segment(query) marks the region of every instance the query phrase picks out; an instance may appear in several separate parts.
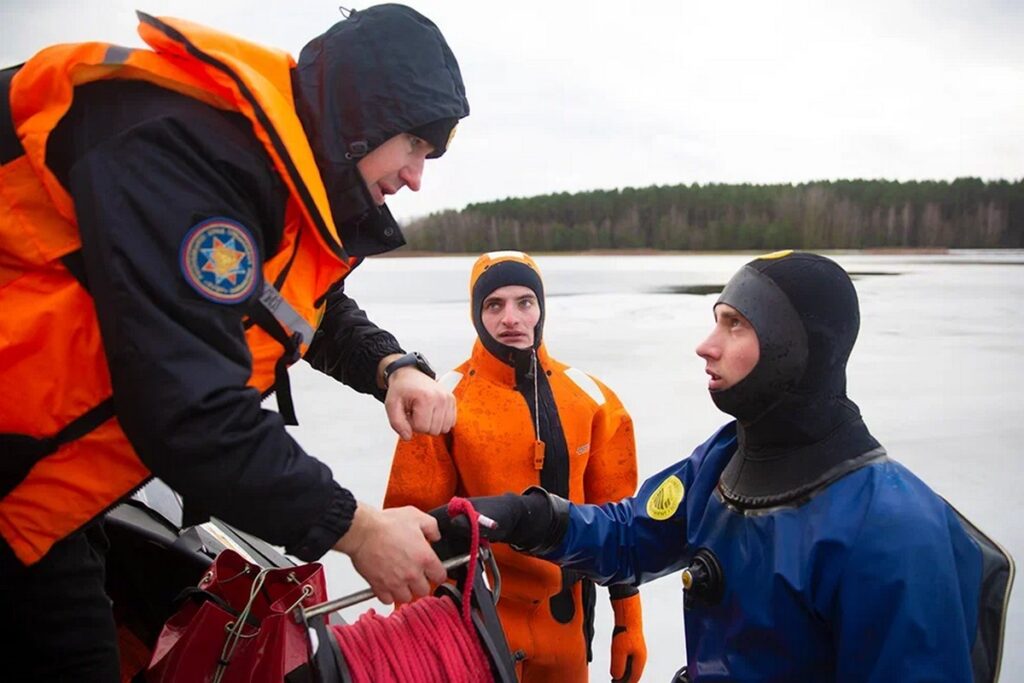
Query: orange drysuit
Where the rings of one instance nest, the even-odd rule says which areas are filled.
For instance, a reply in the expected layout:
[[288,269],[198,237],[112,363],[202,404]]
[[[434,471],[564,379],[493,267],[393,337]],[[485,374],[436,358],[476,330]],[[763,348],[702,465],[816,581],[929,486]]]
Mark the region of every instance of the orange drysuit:
[[[636,456],[631,418],[615,394],[599,381],[550,357],[540,339],[540,318],[534,349],[513,350],[488,337],[475,343],[471,358],[439,380],[452,389],[458,404],[458,421],[450,433],[436,437],[417,435],[412,441],[398,441],[384,507],[411,505],[426,511],[445,504],[453,496],[482,496],[521,491],[540,484],[576,502],[603,503],[633,494],[636,486]],[[503,545],[494,545],[503,585],[497,608],[512,652],[517,654],[521,681],[586,682],[591,623],[593,588],[553,564],[520,554]],[[614,602],[628,603],[635,612],[634,638],[640,629],[638,595],[629,588],[627,594]],[[536,270],[532,260],[515,252],[499,252],[499,259],[514,258]],[[479,319],[479,292],[474,298],[474,323]],[[470,291],[484,270],[477,264]],[[585,604],[584,592],[589,592],[590,606]],[[531,372],[535,358],[537,373]]]

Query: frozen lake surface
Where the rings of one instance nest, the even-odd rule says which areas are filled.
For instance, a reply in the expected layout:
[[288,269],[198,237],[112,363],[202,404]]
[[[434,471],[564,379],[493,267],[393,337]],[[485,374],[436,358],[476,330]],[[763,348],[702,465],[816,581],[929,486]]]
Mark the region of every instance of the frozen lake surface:
[[[869,428],[890,452],[1021,561],[1024,557],[1024,526],[1017,517],[1023,510],[1019,491],[1024,480],[1022,388],[1024,381],[1024,252],[957,251],[946,255],[872,255],[848,252],[833,255],[854,277],[861,301],[861,332],[849,366],[849,395],[860,407]],[[598,376],[618,393],[635,421],[641,481],[684,456],[727,419],[708,399],[703,364],[693,350],[710,330],[715,292],[751,255],[538,256],[548,294],[545,340],[553,357]],[[423,351],[440,373],[467,358],[475,335],[468,312],[468,279],[473,257],[368,259],[352,276],[346,288],[376,323],[393,332],[407,349]],[[300,426],[291,431],[306,450],[330,464],[338,480],[364,502],[381,504],[395,441],[380,403],[352,392],[303,364],[291,372]],[[644,680],[666,681],[684,661],[681,584],[677,573],[642,587],[649,659]],[[1001,680],[1024,680],[1024,653],[1013,645],[1024,641],[1024,586],[1018,585],[1011,602]],[[612,617],[603,588],[599,592],[592,681],[607,680]],[[331,596],[336,597],[365,587],[344,556],[334,553],[325,559]],[[351,621],[366,607],[343,613]]]

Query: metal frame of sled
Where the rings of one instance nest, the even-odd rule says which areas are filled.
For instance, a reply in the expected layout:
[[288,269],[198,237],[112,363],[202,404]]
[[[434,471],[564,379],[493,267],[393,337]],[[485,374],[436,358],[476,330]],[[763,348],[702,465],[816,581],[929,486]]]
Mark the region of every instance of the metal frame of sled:
[[[295,565],[293,561],[265,542],[220,520],[213,520],[196,526],[182,527],[181,500],[162,482],[155,480],[108,514],[105,526],[112,546],[108,554],[108,591],[115,600],[115,616],[120,626],[125,625],[150,648],[165,621],[173,614],[173,602],[182,589],[193,585],[223,549],[233,549],[253,563],[265,567],[285,567]],[[501,588],[500,576],[490,550],[481,548],[472,596],[472,621],[497,683],[516,683],[515,668],[496,610]],[[326,627],[337,618],[336,611],[367,601],[373,597],[372,591],[367,588],[306,609],[303,613],[309,627],[316,632],[320,643],[328,643],[332,647],[319,647],[306,671],[288,676],[288,683],[302,683],[351,683],[351,678],[337,643]],[[446,582],[435,591],[435,595],[449,597],[461,608],[461,590]],[[466,553],[443,561],[445,568],[455,574],[470,560]],[[489,568],[493,588],[484,580]]]

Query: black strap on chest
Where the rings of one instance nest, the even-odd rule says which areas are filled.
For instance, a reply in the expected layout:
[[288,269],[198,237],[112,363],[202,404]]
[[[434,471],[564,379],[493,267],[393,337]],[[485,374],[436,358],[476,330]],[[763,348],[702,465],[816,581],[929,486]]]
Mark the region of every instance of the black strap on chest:
[[569,499],[570,465],[568,448],[556,402],[545,370],[536,359],[534,350],[519,350],[513,357],[513,365],[516,381],[516,389],[524,398],[530,412],[531,421],[537,426],[535,437],[545,443],[545,454],[539,479],[542,486],[547,492]]
[[275,365],[275,379],[271,392],[276,394],[279,412],[287,425],[298,425],[287,368],[302,357],[302,345],[311,343],[314,331],[311,327],[271,284],[265,282],[261,291],[259,305],[254,306],[249,315],[251,322],[262,329],[283,347],[283,351]]
[[251,320],[282,346],[283,350],[275,365],[274,372],[274,386],[264,395],[276,394],[278,409],[286,425],[297,425],[298,423],[290,388],[290,381],[287,370],[290,365],[298,361],[301,356],[301,336],[297,333],[289,334],[268,309],[262,306],[256,306],[250,314]]
[[0,460],[0,497],[6,496],[26,478],[33,467],[45,457],[54,453],[63,445],[83,437],[113,417],[115,413],[112,398],[108,398],[69,423],[55,435],[41,438],[15,433],[0,434],[0,452],[3,456]]

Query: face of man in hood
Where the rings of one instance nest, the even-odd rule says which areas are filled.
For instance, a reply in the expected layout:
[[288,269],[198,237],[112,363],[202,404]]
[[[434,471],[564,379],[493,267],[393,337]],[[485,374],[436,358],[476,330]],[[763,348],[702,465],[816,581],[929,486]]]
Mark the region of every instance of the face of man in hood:
[[541,310],[535,293],[527,287],[518,285],[510,285],[499,288],[484,298],[481,314],[483,326],[493,339],[504,345],[519,349],[527,349],[533,347],[536,327],[540,319]]
[[697,347],[696,354],[706,362],[706,372],[709,376],[708,387],[710,392],[722,391],[731,388],[748,376],[759,361],[760,353],[758,337],[751,323],[738,311],[728,304],[720,303],[714,307],[715,324],[709,336]]
[[543,281],[536,263],[526,253],[515,251],[497,251],[481,255],[474,264],[470,279],[471,317],[479,339],[488,352],[495,357],[511,365],[524,352],[538,348],[542,344],[545,313]]
[[392,137],[358,162],[358,169],[374,201],[378,206],[383,205],[387,196],[395,194],[405,186],[414,192],[419,191],[426,159],[433,152],[434,147],[425,141],[413,135],[404,133]]

